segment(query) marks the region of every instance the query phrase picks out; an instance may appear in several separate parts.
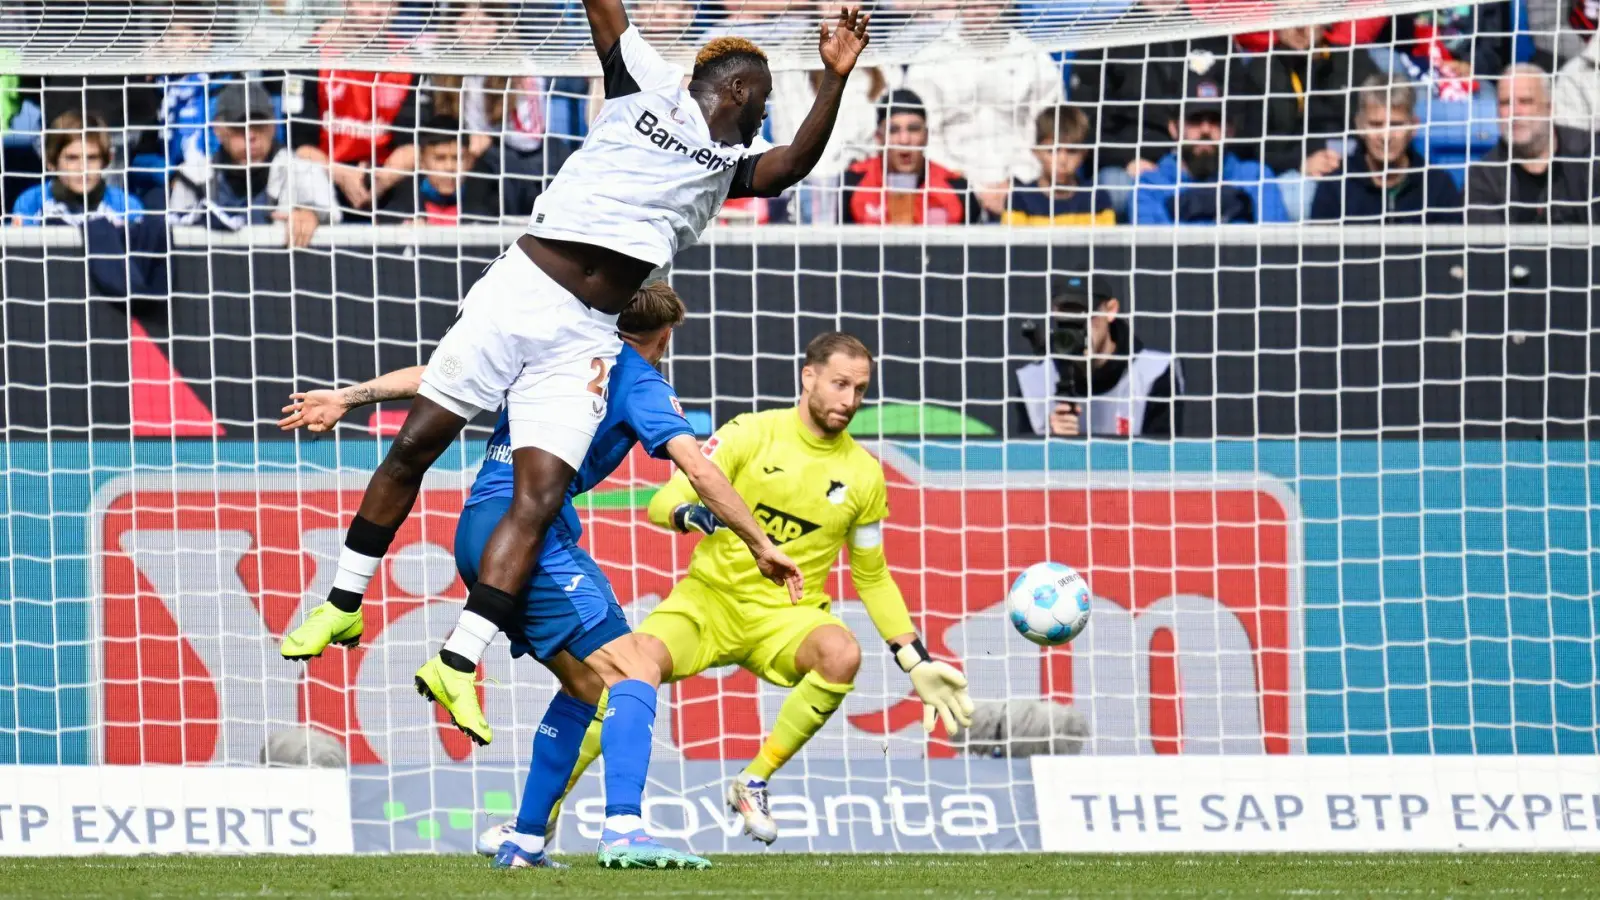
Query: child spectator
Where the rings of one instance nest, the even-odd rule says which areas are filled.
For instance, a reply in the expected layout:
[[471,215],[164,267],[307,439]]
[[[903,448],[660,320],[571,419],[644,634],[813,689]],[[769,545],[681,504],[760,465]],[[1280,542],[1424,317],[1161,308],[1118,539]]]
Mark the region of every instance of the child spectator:
[[908,89],[892,91],[878,107],[878,141],[884,151],[851,165],[845,175],[842,217],[845,224],[946,225],[977,221],[983,213],[963,176],[929,160],[925,150],[928,140],[927,114],[920,97]]
[[1461,223],[1461,193],[1445,169],[1427,168],[1411,148],[1418,127],[1415,113],[1416,93],[1411,80],[1401,73],[1393,76],[1371,75],[1362,85],[1357,97],[1357,146],[1344,165],[1344,178],[1332,177],[1317,185],[1311,211],[1311,219],[1351,222],[1378,221],[1388,224]]
[[1001,222],[1012,225],[1112,225],[1117,220],[1107,190],[1082,183],[1085,162],[1089,155],[1086,145],[1090,129],[1089,117],[1078,107],[1062,105],[1043,110],[1035,120],[1035,146],[1033,151],[1043,173],[1033,182],[1014,179]]
[[297,157],[276,138],[277,126],[273,101],[261,84],[234,82],[219,92],[213,119],[218,148],[213,155],[188,160],[173,173],[167,203],[169,212],[178,224],[203,224],[215,229],[236,231],[248,225],[286,222],[291,246],[306,247],[318,225],[340,220],[340,212],[327,168]]
[[1155,170],[1142,173],[1135,187],[1134,223],[1152,225],[1286,222],[1291,221],[1272,171],[1258,163],[1240,160],[1222,147],[1222,141],[1233,134],[1232,122],[1224,123],[1223,83],[1218,76],[1219,67],[1191,66],[1179,119],[1169,124],[1169,134],[1179,141],[1179,149],[1165,156]]
[[390,193],[379,215],[379,222],[439,225],[455,225],[463,219],[496,220],[500,218],[497,190],[492,179],[462,177],[470,168],[463,146],[463,135],[457,120],[439,117],[428,120],[418,134],[418,170],[415,175],[397,185]]
[[111,140],[104,120],[94,115],[83,116],[71,109],[59,114],[51,122],[44,141],[46,169],[52,176],[22,193],[14,206],[12,224],[30,226],[64,224],[81,225],[92,219],[104,219],[120,227],[130,220],[137,220],[144,207],[119,188],[107,185],[102,173],[111,160]]

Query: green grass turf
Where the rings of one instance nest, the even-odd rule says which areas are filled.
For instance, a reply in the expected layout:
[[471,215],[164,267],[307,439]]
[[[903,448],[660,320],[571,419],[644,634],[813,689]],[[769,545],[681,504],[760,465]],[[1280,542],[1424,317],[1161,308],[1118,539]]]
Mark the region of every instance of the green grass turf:
[[713,869],[701,872],[609,871],[597,868],[591,857],[566,857],[573,870],[494,871],[476,857],[415,855],[318,858],[252,857],[173,857],[0,860],[0,896],[37,898],[144,897],[384,897],[435,900],[480,897],[691,897],[788,898],[1161,896],[1178,897],[1293,896],[1304,897],[1579,897],[1600,895],[1600,856],[1511,854],[1497,855],[1250,855],[1077,857],[1054,855],[832,855],[771,854],[715,857]]

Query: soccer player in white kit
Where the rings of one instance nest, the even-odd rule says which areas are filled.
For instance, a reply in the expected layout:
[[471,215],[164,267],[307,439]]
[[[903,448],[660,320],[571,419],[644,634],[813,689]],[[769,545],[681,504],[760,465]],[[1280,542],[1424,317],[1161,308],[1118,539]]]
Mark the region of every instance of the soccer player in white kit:
[[[843,8],[834,27],[820,25],[819,50],[825,71],[812,108],[789,146],[755,147],[772,81],[764,52],[737,36],[713,39],[700,50],[686,88],[681,68],[666,63],[630,24],[621,0],[583,0],[601,63],[607,98],[585,141],[536,201],[527,231],[496,260],[462,300],[457,320],[435,349],[405,423],[368,486],[348,533],[329,595],[281,644],[285,659],[318,657],[331,642],[354,647],[363,633],[361,597],[417,497],[424,474],[471,418],[506,404],[516,491],[509,509],[489,538],[463,613],[441,652],[417,671],[416,688],[449,711],[456,725],[482,745],[493,739],[473,684],[476,665],[497,630],[514,631],[520,607],[516,597],[527,580],[544,536],[606,410],[608,371],[619,350],[616,318],[641,285],[700,235],[729,197],[776,196],[811,173],[831,135],[846,81],[867,41],[867,17]],[[619,660],[626,678],[652,671],[653,660]]]

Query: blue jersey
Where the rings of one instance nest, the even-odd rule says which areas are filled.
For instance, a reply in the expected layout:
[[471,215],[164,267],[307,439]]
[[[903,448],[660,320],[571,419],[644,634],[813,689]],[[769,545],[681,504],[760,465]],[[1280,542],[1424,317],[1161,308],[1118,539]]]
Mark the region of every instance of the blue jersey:
[[[621,464],[637,442],[653,457],[663,458],[665,445],[676,436],[694,433],[681,411],[674,391],[661,374],[635,350],[625,343],[609,376],[607,412],[570,487],[558,521],[575,543],[581,534],[581,527],[572,499],[602,483]],[[513,474],[507,414],[503,410],[496,427],[488,442],[485,457],[465,503],[468,507],[493,499],[513,496]]]

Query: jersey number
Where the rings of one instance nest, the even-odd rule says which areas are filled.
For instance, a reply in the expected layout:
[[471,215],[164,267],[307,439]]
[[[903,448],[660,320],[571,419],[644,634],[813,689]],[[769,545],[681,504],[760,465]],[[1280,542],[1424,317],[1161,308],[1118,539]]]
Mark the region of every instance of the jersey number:
[[608,377],[611,363],[601,358],[591,359],[590,370],[595,373],[593,378],[587,383],[587,390],[598,398],[593,401],[593,412],[598,418],[605,415],[608,396]]

